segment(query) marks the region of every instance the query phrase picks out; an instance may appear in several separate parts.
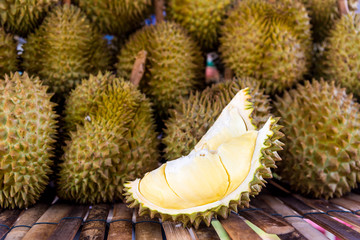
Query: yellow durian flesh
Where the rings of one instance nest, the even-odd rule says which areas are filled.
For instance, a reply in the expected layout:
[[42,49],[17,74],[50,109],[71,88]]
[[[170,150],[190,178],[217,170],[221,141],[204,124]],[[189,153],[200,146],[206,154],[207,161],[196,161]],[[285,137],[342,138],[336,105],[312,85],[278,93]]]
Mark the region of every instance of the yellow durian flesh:
[[239,187],[246,177],[250,170],[252,157],[255,147],[257,135],[257,131],[250,131],[219,146],[218,150],[204,149],[197,152],[193,151],[187,156],[168,162],[157,169],[145,175],[139,184],[140,192],[145,199],[162,208],[175,209],[183,209],[195,207],[218,201]]

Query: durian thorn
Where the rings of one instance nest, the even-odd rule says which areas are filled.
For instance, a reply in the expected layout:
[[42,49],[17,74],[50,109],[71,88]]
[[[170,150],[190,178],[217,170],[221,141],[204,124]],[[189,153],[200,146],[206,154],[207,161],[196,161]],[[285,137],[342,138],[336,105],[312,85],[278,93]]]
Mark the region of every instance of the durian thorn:
[[164,21],[164,8],[165,10],[164,4],[164,0],[154,0],[155,11],[156,23],[157,24],[159,24]]
[[342,16],[343,15],[348,15],[350,12],[348,6],[348,1],[346,0],[338,0],[337,2],[340,15]]
[[71,0],[63,0],[63,2],[62,0],[64,6],[66,4],[71,5]]
[[137,55],[136,58],[135,63],[134,63],[130,78],[130,81],[133,85],[138,86],[145,72],[145,68],[147,53],[145,50],[141,50]]

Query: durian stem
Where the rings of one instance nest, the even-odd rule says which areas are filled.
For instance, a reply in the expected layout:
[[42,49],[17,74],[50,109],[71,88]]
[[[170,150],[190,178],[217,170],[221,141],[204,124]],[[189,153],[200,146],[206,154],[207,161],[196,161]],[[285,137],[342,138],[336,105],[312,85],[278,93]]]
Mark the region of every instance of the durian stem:
[[164,21],[164,0],[154,0],[155,9],[156,23],[160,23]]
[[348,1],[346,0],[338,0],[338,6],[339,12],[341,16],[344,15],[348,15],[350,11],[349,10],[348,5]]
[[71,5],[71,0],[63,0],[63,4],[65,5],[66,4]]
[[226,231],[221,224],[217,219],[213,219],[211,222],[211,224],[215,230],[221,240],[231,240],[231,239],[227,233]]
[[232,80],[233,76],[233,73],[231,69],[229,68],[225,68],[224,78],[226,82],[226,80]]
[[147,53],[144,49],[137,54],[135,62],[133,66],[132,73],[131,71],[130,81],[133,85],[138,86],[144,74],[145,70],[145,65],[146,61]]

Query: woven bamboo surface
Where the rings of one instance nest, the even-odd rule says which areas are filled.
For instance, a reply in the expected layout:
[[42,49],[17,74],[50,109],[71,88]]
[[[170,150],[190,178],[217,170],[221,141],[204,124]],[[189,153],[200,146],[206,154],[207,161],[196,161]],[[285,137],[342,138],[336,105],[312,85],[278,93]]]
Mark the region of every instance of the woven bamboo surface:
[[[54,239],[69,240],[75,239],[88,240],[95,240],[106,239],[111,240],[144,239],[167,239],[172,240],[178,239],[185,240],[189,239],[205,240],[220,239],[218,233],[214,230],[225,229],[222,234],[229,239],[246,239],[257,240],[262,238],[248,225],[254,224],[268,234],[276,234],[279,239],[303,239],[316,240],[328,239],[305,220],[309,219],[341,239],[360,239],[360,191],[355,190],[341,198],[333,199],[328,201],[305,198],[289,192],[277,183],[271,182],[267,188],[258,196],[251,201],[249,208],[240,209],[238,213],[233,213],[226,219],[213,220],[210,227],[202,226],[198,229],[184,228],[179,224],[168,222],[161,223],[159,220],[140,217],[132,209],[128,209],[124,203],[108,204],[102,204],[90,206],[76,205],[59,201],[52,203],[48,199],[26,210],[0,210],[0,239],[11,240],[15,239],[36,240]],[[344,223],[351,224],[351,228]]]

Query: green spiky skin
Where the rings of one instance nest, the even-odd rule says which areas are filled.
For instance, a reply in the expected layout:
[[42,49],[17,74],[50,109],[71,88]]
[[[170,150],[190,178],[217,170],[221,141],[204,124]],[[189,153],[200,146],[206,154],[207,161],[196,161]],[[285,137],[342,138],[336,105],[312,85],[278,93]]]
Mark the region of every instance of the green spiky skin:
[[311,62],[311,36],[309,19],[305,7],[299,2],[290,0],[270,1],[265,0],[255,1],[249,0],[239,1],[237,6],[230,12],[221,29],[222,36],[220,39],[220,45],[219,49],[224,62],[227,67],[233,70],[236,76],[244,76],[253,77],[261,82],[261,86],[264,87],[267,93],[281,92],[285,89],[290,87],[303,78],[303,75],[307,73]]
[[145,74],[143,79],[140,83],[140,89],[148,95],[153,101],[158,113],[163,116],[167,116],[167,110],[172,107],[178,102],[180,97],[188,95],[191,91],[199,85],[204,73],[203,59],[200,50],[196,44],[185,32],[181,27],[174,23],[170,22],[165,22],[155,26],[147,26],[130,37],[128,41],[121,50],[118,59],[117,69],[119,75],[129,78],[132,70],[136,55],[142,50],[146,50],[148,54],[145,69]]
[[225,16],[228,9],[233,1],[231,0],[210,0],[212,1],[204,0],[169,0],[168,3],[168,10],[169,18],[177,22],[188,31],[190,35],[200,43],[202,49],[207,50],[213,50],[218,44],[218,37],[220,29],[220,26]]
[[11,72],[15,72],[17,69],[17,55],[16,44],[14,40],[12,35],[5,33],[5,32],[0,26],[0,74],[1,78],[4,74],[8,74]]
[[89,79],[84,80],[80,86],[74,89],[66,100],[64,115],[65,126],[66,130],[71,131],[75,131],[77,125],[83,125],[85,117],[90,114],[95,112],[99,102],[101,98],[101,93],[106,90],[107,86],[115,80],[115,76],[108,72],[104,74],[99,73],[97,76],[93,75],[89,75]]
[[[77,126],[77,130],[70,133],[71,140],[66,143],[64,161],[60,166],[58,194],[62,198],[80,203],[88,203],[111,202],[122,198],[123,183],[128,180],[132,180],[157,167],[158,157],[159,157],[157,149],[158,143],[150,102],[130,83],[118,78],[113,78],[96,99],[96,103],[92,105],[83,123]],[[77,88],[91,87],[91,84],[84,83]],[[101,75],[98,80],[105,80]],[[72,94],[80,92],[76,90]]]
[[202,221],[203,222],[210,227],[211,219],[219,216],[223,218],[227,218],[232,210],[233,211],[237,212],[239,208],[249,207],[250,197],[253,196],[258,195],[261,190],[265,185],[266,182],[264,178],[272,178],[271,168],[276,168],[276,162],[282,160],[276,151],[282,150],[283,144],[278,140],[284,135],[278,130],[282,127],[278,125],[277,126],[278,118],[272,120],[271,127],[272,135],[266,142],[266,147],[261,150],[262,155],[260,158],[261,165],[257,170],[251,182],[249,183],[251,191],[249,192],[243,192],[238,195],[236,199],[231,200],[228,204],[221,204],[218,206],[207,210],[203,212],[195,212],[191,214],[185,214],[171,215],[159,213],[158,211],[147,208],[137,200],[132,197],[132,188],[129,188],[129,184],[125,184],[125,193],[126,201],[129,205],[130,208],[139,208],[138,212],[140,216],[146,215],[150,215],[151,218],[160,218],[164,221],[170,220],[180,222],[182,223],[184,227],[193,225],[197,229]]
[[54,5],[59,1],[56,0],[0,0],[0,25],[4,27],[6,31],[25,37],[29,33],[33,31],[41,22],[45,16],[50,7]]
[[25,73],[21,76],[17,73],[13,74],[5,75],[5,79],[0,79],[0,153],[1,151],[0,171],[0,206],[3,208],[24,208],[35,203],[40,197],[49,181],[48,175],[51,171],[52,159],[51,161],[54,139],[56,132],[56,115],[53,109],[55,104],[50,102],[51,95],[46,93],[47,87],[43,86],[38,78],[31,78]]
[[346,88],[358,97],[360,96],[360,45],[358,44],[360,40],[360,17],[357,15],[349,15],[347,16],[343,16],[337,23],[334,29],[331,30],[330,34],[325,43],[325,49],[321,56],[320,63],[317,67],[317,73],[326,79],[334,79],[337,83]]
[[84,78],[88,77],[90,73],[96,73],[100,70],[105,70],[108,66],[110,59],[107,47],[106,42],[98,32],[96,32],[79,8],[65,4],[64,6],[58,6],[45,18],[43,23],[40,27],[34,34],[30,34],[27,42],[24,46],[24,50],[23,57],[24,61],[23,65],[26,70],[41,77],[45,84],[49,86],[51,90],[59,95],[67,94],[78,83]]
[[98,28],[101,32],[118,36],[121,36],[130,32],[139,27],[145,19],[145,18],[149,16],[152,11],[152,0],[130,0],[132,1],[124,0],[76,0],[75,3],[86,13],[88,17]]
[[[337,0],[301,0],[309,11],[309,15],[311,19],[312,31],[313,38],[314,42],[319,43],[323,42],[329,35],[329,33],[334,27],[335,23],[340,17],[338,9]],[[350,11],[357,11],[358,0],[348,0],[348,6]]]
[[259,83],[253,79],[244,78],[242,79],[236,79],[217,84],[207,88],[202,92],[197,92],[190,95],[188,99],[183,99],[174,109],[170,111],[170,117],[165,123],[166,127],[163,142],[165,146],[165,159],[172,160],[189,154],[196,144],[212,125],[220,114],[223,108],[228,104],[238,91],[249,86],[251,98],[250,100],[254,105],[254,111],[252,112],[253,122],[255,126],[262,127],[266,121],[270,114],[270,99],[259,86]]
[[296,191],[316,197],[322,197],[326,198],[339,197],[348,192],[357,185],[356,182],[360,180],[360,124],[359,105],[353,100],[351,95],[347,95],[344,89],[335,86],[334,82],[329,83],[322,81],[319,82],[314,80],[313,83],[306,82],[304,86],[300,85],[295,89],[285,93],[283,98],[278,97],[275,104],[278,113],[281,118],[281,124],[285,126],[283,130],[285,134],[287,143],[282,156],[285,160],[280,163],[278,172],[282,179],[291,185]]

